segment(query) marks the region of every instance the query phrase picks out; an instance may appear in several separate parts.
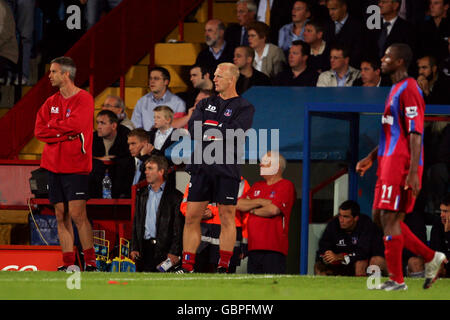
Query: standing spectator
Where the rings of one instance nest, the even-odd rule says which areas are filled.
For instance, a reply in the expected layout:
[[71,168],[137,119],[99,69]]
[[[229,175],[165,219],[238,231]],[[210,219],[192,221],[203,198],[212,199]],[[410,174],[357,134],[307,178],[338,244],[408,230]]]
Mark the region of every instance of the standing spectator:
[[240,75],[236,85],[237,94],[241,95],[246,91],[253,86],[270,86],[271,82],[269,77],[263,73],[257,70],[253,66],[254,54],[254,50],[247,46],[240,46],[235,49],[234,63],[239,69]]
[[353,82],[360,77],[360,71],[354,68],[349,65],[349,53],[348,49],[344,46],[340,45],[334,45],[331,49],[330,56],[330,60],[331,70],[326,71],[321,73],[318,79],[317,83],[317,87],[348,87],[352,86]]
[[299,0],[294,3],[292,10],[292,22],[283,26],[279,32],[278,45],[284,52],[288,52],[288,51],[291,46],[293,41],[298,40],[304,40],[304,35],[305,25],[311,16],[311,11],[310,4],[308,0]]
[[117,116],[119,120],[119,124],[124,126],[128,128],[129,130],[133,130],[135,128],[133,123],[128,117],[125,111],[125,105],[123,101],[120,97],[112,95],[107,95],[102,105],[102,110],[109,110],[115,113]]
[[[437,250],[444,253],[448,261],[450,258],[450,194],[447,193],[441,200],[440,209],[440,219],[436,219],[432,226],[430,240],[430,246],[433,250]],[[450,277],[450,265],[448,262],[440,271],[439,275],[442,277]]]
[[[89,177],[89,195],[93,198],[102,198],[102,181],[107,169],[112,182],[112,198],[129,198],[131,194],[131,187],[134,171],[133,159],[129,151],[127,141],[130,130],[126,127],[119,124],[119,121],[115,113],[109,110],[101,110],[96,117],[97,127],[97,131],[94,132],[92,153],[93,155],[93,167]],[[105,162],[112,161],[111,165]]]
[[377,265],[381,270],[385,271],[384,248],[381,230],[376,226],[368,216],[360,213],[360,207],[358,203],[351,200],[347,200],[340,205],[338,215],[328,223],[319,241],[319,247],[317,254],[314,270],[316,275],[366,276],[366,270],[369,265]]
[[51,61],[49,78],[52,86],[60,90],[45,101],[38,112],[35,127],[35,136],[40,140],[46,143],[41,157],[41,167],[49,171],[48,181],[49,195],[49,201],[54,205],[57,224],[59,241],[62,249],[64,265],[58,269],[65,271],[70,266],[75,264],[74,237],[72,221],[76,224],[84,255],[86,272],[97,270],[95,252],[93,246],[93,237],[92,228],[86,214],[86,202],[88,198],[88,176],[92,168],[92,154],[94,99],[89,93],[75,86],[76,65],[70,57],[60,57]]
[[257,6],[253,0],[238,0],[236,4],[236,9],[238,24],[234,23],[230,24],[227,28],[225,34],[225,39],[230,45],[234,47],[243,46],[248,46],[248,33],[247,29],[248,25],[256,21],[256,14]]
[[357,79],[353,82],[353,86],[375,87],[386,86],[390,86],[392,85],[389,78],[381,74],[381,63],[378,59],[370,58],[367,59],[363,58],[360,67],[360,73],[361,77]]
[[360,65],[362,56],[363,38],[363,26],[358,19],[349,14],[348,9],[347,0],[327,0],[327,7],[332,21],[329,25],[328,30],[328,43],[338,43],[346,46],[350,52],[350,65],[357,69]]
[[256,22],[248,26],[249,40],[249,46],[255,50],[255,56],[253,64],[255,69],[265,74],[272,79],[277,74],[283,70],[285,66],[285,56],[282,49],[271,43],[268,43],[269,38],[269,27],[265,24],[261,22]]
[[428,55],[435,56],[439,63],[448,56],[448,39],[450,35],[450,19],[447,15],[450,5],[448,0],[430,0],[429,5],[429,12],[431,19],[426,20],[420,25],[419,30],[418,38],[420,53],[423,55]]
[[18,56],[18,46],[16,38],[16,28],[14,18],[10,8],[4,0],[0,0],[0,83],[7,83],[9,78],[9,73],[15,70],[17,66]]
[[432,56],[425,56],[417,60],[418,71],[419,75],[417,79],[417,82],[423,92],[425,101],[428,104],[438,104],[445,105],[450,104],[450,95],[448,94],[448,90],[450,87],[450,81],[441,76],[438,72],[438,68],[436,59]]
[[205,26],[205,40],[207,47],[201,51],[198,55],[196,59],[196,64],[201,65],[207,68],[207,70],[215,71],[217,67],[220,63],[227,62],[232,62],[233,58],[234,49],[231,44],[228,43],[224,40],[225,26],[223,22],[217,19],[212,19],[207,22]]
[[330,69],[330,60],[329,56],[330,52],[329,46],[323,38],[324,34],[324,23],[318,20],[311,20],[306,23],[304,35],[305,41],[311,48],[311,52],[308,63],[311,68],[315,71],[319,73],[326,70]]
[[145,162],[145,174],[148,187],[139,189],[137,194],[135,215],[133,219],[133,226],[130,257],[136,262],[136,267],[138,271],[151,272],[157,271],[156,267],[169,258],[174,266],[179,264],[182,246],[183,216],[180,211],[180,207],[183,195],[171,184],[167,182],[168,161],[162,156],[154,155]]
[[316,86],[319,74],[315,71],[308,67],[308,61],[310,54],[310,46],[305,42],[301,40],[297,40],[292,43],[291,49],[290,47],[289,51],[289,55],[288,60],[290,68],[283,71],[277,75],[273,83],[278,86]]
[[87,29],[89,29],[97,23],[100,19],[104,11],[108,12],[120,4],[122,0],[80,0],[80,4],[86,4],[86,11]]
[[185,104],[183,100],[171,92],[168,88],[170,81],[170,74],[167,69],[160,67],[155,67],[150,71],[149,82],[149,87],[151,92],[139,99],[134,109],[131,119],[136,128],[144,128],[147,132],[153,127],[154,123],[153,121],[154,117],[153,112],[154,108],[160,105],[168,105],[174,112],[174,116],[184,115],[185,109]]
[[263,22],[270,27],[270,35],[268,35],[268,39],[270,39],[270,42],[274,44],[278,44],[278,34],[281,27],[287,24],[291,21],[291,12],[293,1],[291,0],[259,0],[258,4],[257,15],[257,21]]
[[248,273],[281,274],[286,273],[286,259],[288,252],[288,245],[289,223],[291,211],[296,198],[295,188],[292,182],[283,178],[283,173],[286,167],[286,161],[282,155],[277,152],[270,151],[261,159],[260,170],[260,175],[264,180],[255,183],[245,195],[238,201],[237,209],[242,212],[250,212],[247,223],[248,233]]
[[142,128],[137,128],[129,132],[127,141],[129,149],[131,155],[134,159],[135,166],[134,167],[134,172],[133,185],[145,179],[145,162],[150,156],[150,154],[154,147],[150,143],[150,137],[147,131]]

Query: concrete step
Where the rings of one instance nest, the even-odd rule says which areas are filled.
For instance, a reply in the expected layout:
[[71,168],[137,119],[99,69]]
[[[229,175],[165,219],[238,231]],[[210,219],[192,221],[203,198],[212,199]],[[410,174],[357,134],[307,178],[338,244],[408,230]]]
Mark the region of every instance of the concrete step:
[[202,45],[198,43],[159,43],[155,45],[155,65],[182,65],[189,66],[194,64],[196,60],[198,54],[202,49]]
[[[207,23],[185,22],[184,25],[184,33],[183,31],[184,38],[184,42],[191,43],[204,43],[205,41],[204,33],[205,25]],[[178,27],[177,26],[166,38],[166,42],[169,42],[169,40],[174,40],[178,41],[180,40]]]

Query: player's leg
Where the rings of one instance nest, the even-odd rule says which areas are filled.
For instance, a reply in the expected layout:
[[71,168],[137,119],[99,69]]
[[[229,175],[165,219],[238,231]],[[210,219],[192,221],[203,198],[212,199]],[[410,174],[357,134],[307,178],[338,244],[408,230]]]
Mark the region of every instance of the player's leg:
[[76,256],[73,250],[74,244],[74,236],[71,218],[65,207],[64,202],[59,202],[54,205],[56,221],[57,221],[57,228],[60,245],[62,249],[64,267],[68,267],[75,264],[75,260]]
[[227,205],[219,204],[218,207],[219,211],[219,215],[221,223],[221,230],[219,238],[219,251],[220,257],[218,267],[222,267],[228,270],[229,265],[231,258],[233,254],[234,248],[236,241],[236,228],[235,219],[236,205]]

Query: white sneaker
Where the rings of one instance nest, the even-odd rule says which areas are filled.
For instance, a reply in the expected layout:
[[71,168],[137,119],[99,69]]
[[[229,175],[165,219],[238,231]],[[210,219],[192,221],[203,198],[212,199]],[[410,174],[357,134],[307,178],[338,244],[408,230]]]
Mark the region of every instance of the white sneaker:
[[402,284],[397,283],[397,282],[392,280],[388,280],[376,288],[379,290],[392,291],[398,291],[407,290],[408,288],[406,284],[406,283],[403,282]]
[[430,262],[426,263],[425,264],[425,281],[423,287],[425,289],[427,289],[431,287],[431,286],[436,280],[438,276],[438,273],[440,269],[442,264],[448,262],[445,255],[443,253],[436,251],[434,256],[432,260]]

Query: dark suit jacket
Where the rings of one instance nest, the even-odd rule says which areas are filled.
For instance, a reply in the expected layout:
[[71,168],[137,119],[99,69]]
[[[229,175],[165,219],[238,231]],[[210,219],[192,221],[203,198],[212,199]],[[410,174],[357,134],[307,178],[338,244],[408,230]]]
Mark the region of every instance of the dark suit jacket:
[[271,81],[269,77],[263,73],[253,68],[253,73],[251,77],[247,78],[241,74],[240,75],[236,85],[236,89],[238,94],[240,95],[249,89],[253,86],[269,86],[271,85]]
[[[181,192],[177,190],[173,184],[166,183],[158,208],[156,218],[156,237],[157,241],[155,249],[155,260],[161,262],[167,258],[167,254],[170,253],[179,256],[182,254],[182,237],[184,225],[184,217],[180,211],[180,207],[183,196]],[[149,195],[148,186],[138,190],[136,197],[136,204],[135,215],[133,219],[133,226],[131,246],[131,251],[139,251],[142,255],[143,248],[146,212],[146,206]]]
[[235,48],[242,45],[241,40],[242,27],[240,24],[236,23],[232,23],[227,26],[224,37],[226,42],[230,44],[231,46]]
[[210,51],[208,46],[199,53],[196,59],[196,64],[204,66],[208,68],[213,75],[218,64],[225,62],[233,63],[234,53],[234,48],[231,44],[227,42],[225,46],[224,50],[218,60],[216,60]]
[[[270,17],[270,42],[278,46],[278,37],[280,28],[286,24],[290,23],[292,19],[292,15],[291,13],[294,1],[292,0],[274,0],[271,10]],[[256,0],[258,7],[261,0]],[[262,0],[262,1],[266,1],[267,0]]]

